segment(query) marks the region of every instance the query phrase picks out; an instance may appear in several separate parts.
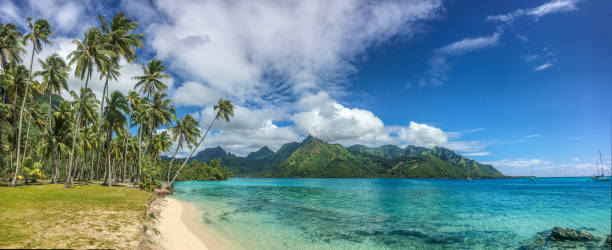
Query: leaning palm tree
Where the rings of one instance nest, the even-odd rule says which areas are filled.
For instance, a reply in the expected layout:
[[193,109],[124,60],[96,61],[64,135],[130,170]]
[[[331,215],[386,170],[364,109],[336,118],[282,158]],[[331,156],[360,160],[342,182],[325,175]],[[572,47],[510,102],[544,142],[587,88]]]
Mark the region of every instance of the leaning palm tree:
[[177,154],[178,150],[183,148],[185,143],[189,149],[192,149],[192,145],[195,145],[197,142],[197,138],[200,136],[201,132],[199,128],[199,122],[195,119],[190,114],[183,116],[182,121],[177,121],[175,126],[170,129],[173,136],[171,140],[177,142],[177,146],[171,160],[169,164],[167,176],[167,181],[170,181],[170,175],[173,163]]
[[38,19],[33,25],[30,18],[27,18],[28,26],[31,31],[32,32],[24,36],[24,43],[28,41],[32,43],[32,48],[31,61],[29,71],[29,79],[26,85],[24,97],[21,104],[18,127],[17,146],[17,153],[16,170],[12,180],[10,186],[15,186],[19,172],[20,162],[19,160],[20,156],[21,139],[21,135],[23,116],[23,112],[27,98],[27,94],[30,83],[32,80],[32,68],[35,54],[41,52],[43,43],[50,44],[49,38],[52,33],[49,22],[43,19]]
[[69,67],[62,57],[55,53],[45,59],[45,61],[38,59],[39,63],[43,70],[34,73],[34,76],[41,76],[43,85],[49,98],[48,103],[47,118],[47,122],[45,125],[44,133],[48,133],[47,129],[50,125],[51,121],[52,99],[52,95],[55,94],[59,95],[62,90],[68,90],[68,83],[67,83]]
[[[108,48],[107,39],[101,34],[100,30],[91,27],[88,32],[86,32],[83,41],[73,40],[73,43],[78,47],[68,55],[70,65],[76,65],[75,70],[75,77],[85,80],[84,87],[88,89],[88,83],[95,67],[99,72],[104,67],[105,63],[110,61],[110,59],[116,55],[113,51]],[[80,110],[77,117],[76,128],[74,132],[72,147],[69,159],[69,171],[71,170],[74,158],[74,152],[82,114],[82,110]],[[68,181],[64,187],[72,187],[72,183]]]
[[195,152],[200,146],[206,137],[213,125],[216,120],[222,119],[229,123],[230,117],[234,117],[234,107],[230,100],[219,99],[217,104],[213,107],[217,112],[214,118],[211,122],[206,131],[204,135],[200,140],[195,146],[188,156],[183,162],[181,166],[176,173],[174,177],[165,187],[171,187],[183,168]]
[[104,181],[108,186],[112,186],[112,169],[111,165],[112,161],[111,156],[111,149],[112,133],[121,131],[123,127],[127,120],[126,115],[129,111],[129,105],[127,100],[119,91],[114,91],[110,96],[108,101],[108,105],[105,109],[104,115],[105,119],[105,126],[107,133],[107,137],[106,141],[107,147],[107,180]]
[[140,93],[145,93],[148,99],[155,94],[167,89],[167,87],[161,80],[165,78],[170,78],[169,74],[163,73],[166,69],[162,62],[154,59],[147,64],[149,65],[143,66],[144,75],[140,76],[133,77],[137,82],[133,88],[138,89]]

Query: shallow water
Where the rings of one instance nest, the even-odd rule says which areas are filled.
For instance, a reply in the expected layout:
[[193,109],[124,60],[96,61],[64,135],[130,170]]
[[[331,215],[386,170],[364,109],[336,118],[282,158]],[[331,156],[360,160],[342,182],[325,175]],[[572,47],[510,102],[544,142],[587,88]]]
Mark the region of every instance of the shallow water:
[[450,248],[470,249],[515,248],[525,244],[537,233],[558,226],[578,229],[603,237],[611,232],[611,211],[612,203],[609,182],[587,182],[588,178],[540,178],[533,182],[526,179],[497,179],[473,180],[469,183],[464,180],[426,179],[301,179],[279,178],[235,178],[221,182],[176,182],[175,198],[193,203],[205,212],[200,221],[210,230],[233,243],[234,247],[248,249],[399,249]]

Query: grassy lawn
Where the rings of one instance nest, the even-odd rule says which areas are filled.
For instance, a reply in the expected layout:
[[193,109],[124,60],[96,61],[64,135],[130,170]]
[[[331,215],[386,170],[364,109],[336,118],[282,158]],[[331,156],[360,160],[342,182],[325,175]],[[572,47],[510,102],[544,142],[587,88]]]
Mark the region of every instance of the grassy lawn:
[[147,203],[153,195],[137,189],[125,187],[104,187],[96,184],[86,185],[78,185],[71,189],[63,188],[63,184],[49,184],[45,185],[19,186],[14,188],[0,187],[0,248],[133,248],[138,245],[142,234],[141,222],[143,221]]

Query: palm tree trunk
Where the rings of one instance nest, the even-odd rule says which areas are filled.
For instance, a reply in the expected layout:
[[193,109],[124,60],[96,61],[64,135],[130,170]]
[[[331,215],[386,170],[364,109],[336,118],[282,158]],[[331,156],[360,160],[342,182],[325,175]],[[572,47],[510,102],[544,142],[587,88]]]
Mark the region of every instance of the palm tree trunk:
[[47,122],[45,125],[44,129],[43,134],[46,135],[48,131],[47,131],[49,124],[50,126],[51,120],[51,112],[52,98],[50,88],[47,86],[49,88],[47,92],[49,97],[48,107]]
[[169,164],[167,176],[167,181],[170,181],[170,174],[173,163],[173,161],[174,161],[179,148],[178,144],[177,147]]
[[112,186],[112,169],[111,162],[112,164],[111,152],[111,148],[112,131],[109,129],[107,133],[107,170],[108,174],[107,175],[108,181],[107,185],[110,187]]
[[22,162],[24,161],[26,157],[28,144],[29,136],[31,121],[31,115],[28,120],[28,126],[26,134],[24,149],[22,160]]
[[139,184],[140,178],[140,172],[142,168],[142,123],[139,127],[139,159],[137,172],[135,184]]
[[23,110],[24,110],[28,92],[29,86],[32,79],[32,71],[33,61],[35,53],[35,48],[34,44],[33,44],[29,74],[29,79],[26,85],[26,87],[23,98],[20,110],[19,121],[18,126],[17,147],[17,151],[16,160],[17,158],[15,174],[12,180],[10,186],[13,187],[16,185],[17,177],[19,173],[20,163],[19,158],[20,158],[21,136],[22,125],[23,115]]
[[128,158],[127,151],[127,147],[129,135],[129,131],[127,136],[126,134],[126,136],[124,142],[124,146],[123,163],[123,173],[122,182],[125,183],[126,174],[127,168],[127,156]]
[[[100,143],[101,141],[101,137],[102,135],[101,130],[103,118],[103,110],[105,101],[106,93],[108,85],[108,78],[106,78],[105,84],[104,86],[102,99],[100,108],[99,123],[97,134],[98,135],[97,142]],[[102,152],[100,151],[102,150],[97,150],[96,153],[96,164],[99,165],[99,160]],[[96,173],[96,179],[97,177],[97,171]]]
[[[68,168],[68,172],[67,176],[69,177],[72,169],[72,166],[74,157],[76,141],[80,128],[81,118],[83,110],[83,103],[79,104],[79,110],[75,126],[76,126],[74,133],[71,152],[69,160]],[[88,83],[90,76],[91,78],[91,73],[90,70],[87,74],[87,78],[85,84],[85,89],[89,88],[88,87]],[[65,187],[67,188],[71,188],[72,186],[72,181],[70,178],[66,181]],[[83,92],[81,92],[80,96],[81,102],[82,102],[83,96],[82,97]]]
[[217,114],[213,120],[211,122],[204,135],[198,143],[190,153],[189,155],[184,161],[181,166],[176,173],[174,177],[166,186],[167,187],[171,187],[178,176],[188,161],[197,150],[204,140],[209,132],[214,123],[218,118],[219,117],[219,113],[217,113]]

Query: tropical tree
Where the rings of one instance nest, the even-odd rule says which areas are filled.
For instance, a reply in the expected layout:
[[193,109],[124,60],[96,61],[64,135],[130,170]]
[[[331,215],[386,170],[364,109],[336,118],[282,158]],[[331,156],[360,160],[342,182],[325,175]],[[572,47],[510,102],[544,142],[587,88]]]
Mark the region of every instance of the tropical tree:
[[219,99],[217,104],[214,106],[214,110],[217,112],[214,118],[211,122],[206,131],[204,135],[200,140],[195,146],[188,156],[183,162],[181,166],[176,173],[174,177],[165,187],[171,187],[183,168],[192,156],[202,143],[206,137],[213,125],[215,121],[220,119],[224,120],[229,123],[230,117],[234,117],[234,106],[230,100]]
[[107,39],[113,50],[116,54],[122,56],[128,62],[133,62],[136,58],[135,47],[140,48],[143,46],[142,40],[145,38],[142,33],[131,33],[138,27],[138,23],[127,17],[123,11],[114,16],[109,25],[108,26],[105,20],[105,16],[101,15],[99,17],[102,30],[107,37]]
[[182,121],[177,121],[175,126],[173,126],[170,130],[172,134],[172,141],[177,142],[177,146],[169,164],[167,176],[167,181],[170,181],[170,175],[174,160],[178,152],[179,148],[182,149],[185,143],[189,149],[192,149],[192,145],[194,145],[197,143],[197,139],[201,133],[199,126],[199,122],[195,119],[190,114],[186,114],[181,120]]
[[126,122],[126,115],[129,111],[129,105],[127,99],[118,91],[112,92],[108,101],[108,105],[105,109],[104,115],[105,119],[105,127],[107,131],[107,138],[106,142],[107,148],[107,180],[104,181],[108,186],[112,186],[112,169],[111,165],[112,161],[111,154],[111,147],[112,133],[121,131]]
[[50,124],[51,120],[52,102],[52,94],[60,94],[61,90],[68,90],[68,83],[67,83],[69,67],[62,57],[55,53],[43,60],[38,59],[40,66],[41,64],[42,69],[41,71],[35,72],[34,76],[41,76],[44,89],[45,89],[49,99],[48,101],[47,122],[45,125],[44,133],[47,133],[47,129]]
[[145,93],[148,99],[153,95],[167,89],[167,85],[164,84],[161,80],[165,78],[170,78],[169,74],[164,73],[166,69],[162,62],[155,59],[151,61],[145,66],[144,64],[143,67],[144,75],[140,76],[133,77],[137,82],[134,88],[139,90],[140,93]]
[[[111,50],[110,50],[107,42],[107,38],[96,28],[90,28],[88,32],[86,32],[83,41],[73,40],[73,43],[78,47],[68,55],[69,61],[69,65],[76,65],[75,70],[75,77],[85,80],[84,87],[88,89],[88,83],[91,78],[94,68],[100,71],[105,67],[105,63],[109,62],[112,57],[117,55]],[[74,158],[74,151],[76,144],[76,140],[80,126],[82,110],[79,110],[74,135],[71,151],[69,158],[69,173],[71,170]],[[72,187],[72,183],[68,181],[64,187]]]
[[25,51],[22,46],[22,34],[16,24],[11,23],[3,24],[0,23],[0,65],[4,70],[9,63],[21,63],[22,59],[21,56]]
[[28,27],[31,31],[31,33],[24,35],[24,44],[27,40],[32,44],[31,61],[29,71],[29,79],[26,85],[24,97],[21,105],[19,117],[16,155],[17,157],[16,166],[16,170],[12,180],[10,186],[15,186],[19,172],[20,163],[19,159],[20,155],[21,139],[22,122],[23,118],[23,112],[25,105],[29,86],[32,79],[32,68],[35,54],[41,52],[43,43],[50,44],[49,38],[52,33],[51,28],[49,22],[43,19],[38,19],[33,25],[30,18],[28,18]]

